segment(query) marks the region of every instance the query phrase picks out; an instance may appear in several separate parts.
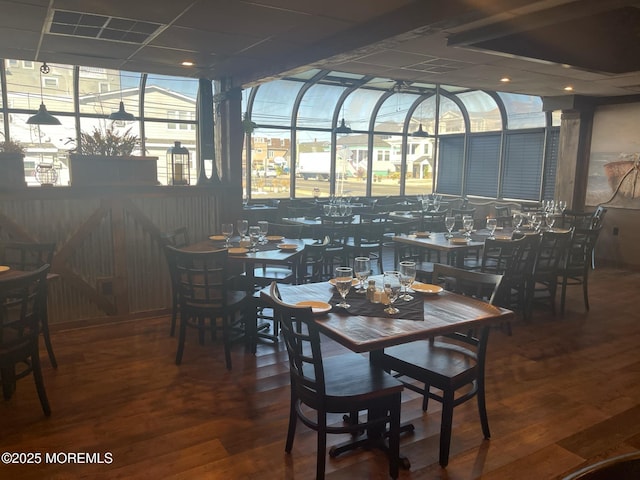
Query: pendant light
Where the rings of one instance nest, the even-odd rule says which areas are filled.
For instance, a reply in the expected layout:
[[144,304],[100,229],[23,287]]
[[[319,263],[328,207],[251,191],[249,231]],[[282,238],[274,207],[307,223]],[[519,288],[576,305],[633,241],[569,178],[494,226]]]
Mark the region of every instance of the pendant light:
[[41,64],[40,71],[40,81],[41,99],[41,103],[38,112],[34,115],[28,118],[26,122],[27,124],[36,125],[60,125],[61,123],[59,120],[48,112],[44,103],[43,98],[42,75],[50,73],[50,67],[45,63]]
[[342,108],[343,110],[342,114],[343,113],[340,125],[333,130],[337,134],[348,134],[352,133],[352,129],[346,125],[344,117],[344,113],[345,107],[343,102]]
[[[423,131],[423,126],[421,122],[420,122],[418,130],[415,131],[411,134],[413,137],[426,138],[430,136],[428,132],[424,130]],[[423,100],[420,104],[420,118],[422,118],[422,116]]]
[[121,98],[118,111],[112,112],[107,119],[111,120],[128,122],[136,120],[133,114],[126,112],[122,97],[122,77],[121,72],[119,69],[120,86],[119,84],[120,92],[120,96]]

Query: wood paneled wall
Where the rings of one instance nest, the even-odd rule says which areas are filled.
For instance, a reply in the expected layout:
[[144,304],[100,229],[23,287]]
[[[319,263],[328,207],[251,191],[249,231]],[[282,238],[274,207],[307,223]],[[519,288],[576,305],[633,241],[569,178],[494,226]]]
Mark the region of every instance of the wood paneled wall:
[[51,271],[60,276],[50,283],[49,306],[50,324],[86,319],[90,322],[118,320],[165,311],[170,307],[170,291],[169,276],[160,237],[162,233],[183,226],[187,226],[192,242],[218,231],[223,208],[226,217],[235,208],[240,212],[241,204],[235,207],[223,199],[230,197],[228,188],[217,186],[200,187],[160,187],[81,189],[67,188],[29,189],[0,194],[0,240],[56,242],[56,250]]

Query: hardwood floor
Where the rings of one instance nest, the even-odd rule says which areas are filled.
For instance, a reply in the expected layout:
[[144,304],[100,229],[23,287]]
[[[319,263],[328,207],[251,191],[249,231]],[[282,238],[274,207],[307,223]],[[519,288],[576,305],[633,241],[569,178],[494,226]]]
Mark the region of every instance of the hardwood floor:
[[[283,345],[260,344],[256,355],[246,354],[242,345],[235,347],[232,372],[225,371],[222,345],[218,341],[199,346],[193,334],[188,339],[182,366],[174,365],[176,339],[169,337],[169,318],[154,318],[104,326],[54,331],[52,337],[60,368],[53,370],[43,352],[45,382],[53,413],[49,419],[43,416],[31,378],[19,381],[16,394],[10,401],[0,401],[0,452],[42,452],[41,465],[0,465],[0,478],[25,479],[273,479],[313,479],[315,468],[315,434],[299,424],[292,455],[284,454],[289,395],[287,358]],[[437,465],[440,405],[432,401],[426,415],[420,409],[421,400],[410,391],[403,394],[403,420],[415,423],[416,432],[402,438],[401,449],[411,462],[411,469],[401,471],[400,479],[555,479],[586,463],[640,449],[640,331],[637,296],[640,287],[640,273],[598,268],[592,273],[590,313],[584,313],[580,286],[569,290],[566,316],[554,318],[544,312],[537,312],[530,323],[514,322],[511,338],[497,329],[490,338],[487,379],[487,398],[492,440],[483,440],[475,403],[471,401],[455,409],[450,463],[446,470]],[[327,479],[387,479],[386,458],[378,451],[360,451],[327,460]],[[112,456],[111,464],[45,464],[44,452],[84,452]],[[341,347],[327,340],[325,347],[330,354],[341,352]],[[330,446],[341,438],[329,436]]]

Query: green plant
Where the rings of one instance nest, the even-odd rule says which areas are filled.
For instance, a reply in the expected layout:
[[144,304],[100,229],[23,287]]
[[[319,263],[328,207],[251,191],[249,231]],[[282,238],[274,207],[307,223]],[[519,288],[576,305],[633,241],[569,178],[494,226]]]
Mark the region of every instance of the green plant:
[[139,137],[131,134],[131,129],[127,129],[124,133],[118,133],[112,128],[108,128],[102,129],[95,127],[92,132],[82,132],[80,136],[80,144],[77,150],[78,153],[86,155],[121,156],[127,156],[131,155],[135,147],[139,145]]
[[14,141],[10,139],[7,139],[0,142],[0,152],[9,153],[15,153],[24,154],[25,150],[21,143],[17,141]]

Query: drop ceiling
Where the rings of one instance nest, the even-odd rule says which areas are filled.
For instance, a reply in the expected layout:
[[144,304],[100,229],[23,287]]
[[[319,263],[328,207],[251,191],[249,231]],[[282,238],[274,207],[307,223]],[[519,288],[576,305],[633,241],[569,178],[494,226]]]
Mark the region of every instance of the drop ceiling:
[[[247,86],[314,68],[361,74],[407,82],[432,83],[549,96],[572,94],[603,97],[640,94],[640,1],[597,0],[261,0],[36,0],[20,1],[0,0],[0,57],[211,79],[229,78],[234,85]],[[194,67],[182,67],[183,60],[194,62]],[[510,77],[510,83],[500,83],[502,77]],[[563,89],[573,86],[572,93]]]

